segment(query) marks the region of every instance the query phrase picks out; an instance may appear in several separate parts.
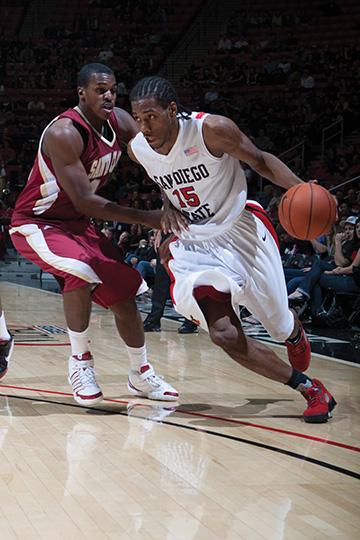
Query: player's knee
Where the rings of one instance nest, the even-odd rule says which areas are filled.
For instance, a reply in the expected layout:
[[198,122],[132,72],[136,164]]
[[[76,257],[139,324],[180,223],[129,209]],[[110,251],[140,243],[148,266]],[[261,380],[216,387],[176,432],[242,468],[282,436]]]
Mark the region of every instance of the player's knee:
[[225,322],[224,320],[219,320],[214,325],[209,328],[210,337],[213,343],[221,348],[226,351],[234,349],[244,348],[244,353],[246,346],[246,340],[239,340],[239,333],[237,328],[229,322]]

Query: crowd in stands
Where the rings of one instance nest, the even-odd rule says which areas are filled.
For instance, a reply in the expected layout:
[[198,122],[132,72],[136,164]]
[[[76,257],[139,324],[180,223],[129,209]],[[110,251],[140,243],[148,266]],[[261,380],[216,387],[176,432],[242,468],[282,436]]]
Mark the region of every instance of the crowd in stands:
[[[358,93],[353,90],[360,85],[360,66],[359,45],[360,11],[351,16],[352,0],[341,2],[281,2],[281,9],[269,13],[261,2],[245,2],[233,12],[220,38],[205,58],[192,64],[179,82],[180,100],[196,109],[230,116],[262,149],[278,155],[298,143],[305,142],[305,164],[298,158],[291,163],[293,170],[303,178],[316,178],[330,188],[360,173],[360,135],[353,131],[358,125],[360,110]],[[166,0],[118,0],[81,0],[64,14],[62,7],[54,5],[53,24],[46,27],[40,37],[27,39],[3,33],[0,44],[0,258],[4,253],[6,242],[6,227],[11,215],[11,210],[31,168],[40,134],[49,121],[61,111],[76,104],[76,73],[85,62],[97,60],[107,63],[115,72],[118,83],[118,105],[128,109],[128,94],[133,84],[142,76],[155,73],[202,2],[193,2],[191,6]],[[291,238],[278,225],[277,208],[282,191],[258,178],[249,168],[244,169],[249,180],[250,196],[263,204],[278,228],[285,267],[302,271],[309,264],[332,256],[335,238],[342,233],[348,218],[358,219],[360,213],[359,183],[354,183],[335,191],[339,206],[339,221],[332,233],[314,245]],[[139,208],[160,208],[162,204],[159,192],[140,169],[135,167],[125,156],[106,187],[106,196],[123,204]],[[126,227],[119,223],[98,223],[100,229],[118,245],[128,264],[134,264],[151,285],[154,275],[153,233],[139,226]],[[334,144],[328,144],[320,160],[322,129],[337,120],[342,120],[345,139],[334,138]],[[26,8],[30,2],[18,0],[16,4]]]
[[[326,6],[318,2],[300,7],[289,2],[282,12],[271,13],[260,11],[254,13],[255,6],[245,12],[240,8],[232,13],[225,32],[205,59],[193,63],[181,79],[184,98],[189,98],[200,108],[232,117],[243,130],[253,136],[255,141],[261,148],[278,154],[301,142],[305,142],[306,158],[308,162],[320,152],[322,130],[338,119],[343,121],[345,134],[350,133],[359,123],[360,106],[358,93],[353,91],[360,83],[360,54],[358,29],[360,25],[360,12],[354,17],[344,9],[344,13],[330,39],[327,30],[330,22],[336,21],[341,10],[337,4]],[[333,164],[333,150],[326,156],[330,166],[322,172],[339,178],[360,170],[358,149],[346,144],[342,151],[347,153],[346,162]],[[340,30],[341,39],[340,43],[336,31]]]

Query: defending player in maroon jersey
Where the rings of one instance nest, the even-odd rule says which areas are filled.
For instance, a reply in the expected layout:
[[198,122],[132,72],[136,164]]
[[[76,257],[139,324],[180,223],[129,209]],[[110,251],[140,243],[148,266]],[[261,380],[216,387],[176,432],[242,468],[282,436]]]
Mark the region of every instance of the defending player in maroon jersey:
[[65,316],[72,349],[68,375],[75,399],[79,404],[94,405],[104,397],[95,379],[94,362],[89,349],[89,324],[92,300],[113,310],[118,331],[126,345],[131,364],[128,382],[128,390],[136,395],[152,399],[175,400],[179,397],[177,391],[155,374],[147,359],[142,322],[134,298],[148,287],[139,273],[124,263],[119,252],[109,239],[96,231],[89,218],[97,218],[128,223],[142,223],[152,228],[160,228],[162,211],[145,211],[122,207],[96,194],[116,165],[121,155],[121,145],[126,145],[138,131],[135,122],[127,112],[115,107],[116,93],[116,81],[112,70],[101,64],[88,64],[81,69],[78,76],[79,105],[62,113],[46,127],[40,139],[38,152],[27,183],[17,202],[12,221],[11,236],[16,249],[46,272],[53,273],[62,289]]

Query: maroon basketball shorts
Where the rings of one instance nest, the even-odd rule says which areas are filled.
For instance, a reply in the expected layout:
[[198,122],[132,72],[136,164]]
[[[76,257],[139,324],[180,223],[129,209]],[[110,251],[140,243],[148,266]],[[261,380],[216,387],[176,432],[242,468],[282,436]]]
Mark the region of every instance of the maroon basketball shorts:
[[10,234],[14,245],[21,255],[30,260],[44,271],[52,274],[57,279],[63,292],[71,291],[89,284],[94,284],[92,297],[95,302],[104,307],[109,307],[119,302],[133,298],[147,289],[146,285],[138,271],[126,265],[123,261],[120,253],[111,241],[96,231],[92,224],[81,222],[68,222],[54,223],[39,222],[33,223],[24,223],[12,228]]

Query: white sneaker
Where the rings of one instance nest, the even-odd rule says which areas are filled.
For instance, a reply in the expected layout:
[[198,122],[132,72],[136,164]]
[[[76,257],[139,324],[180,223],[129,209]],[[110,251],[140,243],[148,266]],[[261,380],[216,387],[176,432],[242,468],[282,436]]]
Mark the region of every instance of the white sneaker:
[[133,370],[130,371],[128,379],[128,390],[134,395],[154,400],[171,401],[176,401],[179,397],[178,392],[169,384],[163,379],[155,374],[154,370],[151,364],[147,364],[141,367],[141,374],[137,371]]
[[75,401],[80,404],[89,406],[94,405],[101,401],[103,399],[103,395],[101,389],[98,385],[95,378],[94,361],[90,351],[81,355],[75,356],[71,356],[69,359],[69,365],[68,380],[72,388]]

